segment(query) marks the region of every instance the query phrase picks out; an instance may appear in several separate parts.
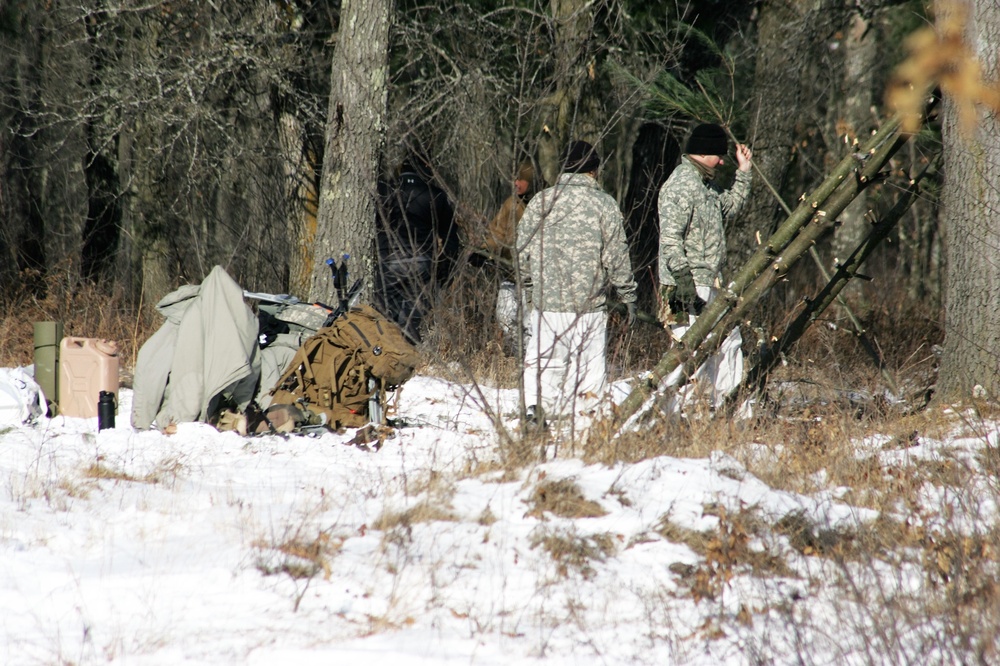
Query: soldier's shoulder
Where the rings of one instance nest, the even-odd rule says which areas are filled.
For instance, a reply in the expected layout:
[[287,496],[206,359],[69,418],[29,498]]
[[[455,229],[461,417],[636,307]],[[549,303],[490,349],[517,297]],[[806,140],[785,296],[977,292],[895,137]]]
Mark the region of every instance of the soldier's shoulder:
[[618,205],[616,200],[611,194],[607,192],[602,189],[597,189],[595,195],[598,200],[605,206],[612,206],[616,209],[618,209]]
[[696,191],[703,188],[702,178],[698,172],[693,167],[682,162],[673,172],[661,188],[661,194],[666,193],[682,193],[692,191]]

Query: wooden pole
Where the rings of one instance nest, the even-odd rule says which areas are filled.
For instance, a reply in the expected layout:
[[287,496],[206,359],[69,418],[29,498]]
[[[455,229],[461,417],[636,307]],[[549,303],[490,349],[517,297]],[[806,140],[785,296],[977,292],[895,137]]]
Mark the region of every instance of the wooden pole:
[[911,181],[891,210],[880,220],[876,221],[868,235],[838,268],[815,298],[805,300],[805,306],[787,327],[776,342],[763,348],[758,362],[748,373],[741,388],[746,389],[761,390],[766,383],[767,376],[781,358],[817,318],[839,295],[842,290],[857,274],[863,264],[879,244],[887,238],[889,234],[909,208],[919,191],[920,183],[929,170],[930,165]]

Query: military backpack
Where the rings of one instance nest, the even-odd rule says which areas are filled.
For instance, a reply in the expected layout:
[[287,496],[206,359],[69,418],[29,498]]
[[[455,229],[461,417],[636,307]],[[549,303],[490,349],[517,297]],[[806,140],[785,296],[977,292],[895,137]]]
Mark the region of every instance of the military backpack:
[[271,392],[271,405],[293,405],[318,415],[324,415],[328,425],[334,428],[363,426],[373,419],[370,404],[404,383],[413,375],[419,362],[419,356],[414,346],[407,341],[398,325],[384,317],[370,306],[362,305],[351,308],[332,323],[304,341]]

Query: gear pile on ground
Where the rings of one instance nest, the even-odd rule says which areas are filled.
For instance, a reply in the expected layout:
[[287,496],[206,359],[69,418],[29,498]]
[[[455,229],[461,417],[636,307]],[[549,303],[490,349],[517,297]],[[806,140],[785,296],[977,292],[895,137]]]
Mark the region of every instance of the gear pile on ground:
[[415,347],[406,339],[398,325],[367,305],[334,309],[318,304],[303,303],[291,297],[276,296],[255,315],[243,298],[269,295],[246,294],[221,267],[216,267],[201,285],[185,286],[164,298],[157,307],[167,320],[140,350],[134,381],[133,427],[144,429],[154,425],[161,431],[184,422],[200,421],[243,434],[285,432],[315,428],[333,429],[362,426],[370,422],[384,423],[386,394],[411,378],[420,359]]

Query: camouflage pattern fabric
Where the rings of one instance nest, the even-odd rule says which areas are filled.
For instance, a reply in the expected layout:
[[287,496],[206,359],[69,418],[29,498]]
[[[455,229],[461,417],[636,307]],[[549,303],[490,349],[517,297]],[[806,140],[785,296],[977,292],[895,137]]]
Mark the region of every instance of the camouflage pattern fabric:
[[539,193],[528,204],[518,227],[517,242],[521,275],[530,278],[532,308],[543,311],[586,313],[600,310],[605,306],[607,285],[614,286],[622,303],[636,301],[636,284],[632,273],[621,213],[615,200],[602,190],[594,178],[586,174],[563,173],[554,186]]
[[658,200],[660,224],[659,279],[662,285],[675,285],[673,274],[690,269],[697,286],[712,286],[719,274],[726,255],[724,223],[736,215],[746,202],[750,191],[751,173],[738,170],[732,187],[726,191],[714,182],[706,182],[694,164],[685,155],[660,190]]

